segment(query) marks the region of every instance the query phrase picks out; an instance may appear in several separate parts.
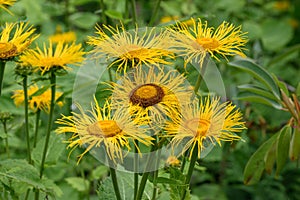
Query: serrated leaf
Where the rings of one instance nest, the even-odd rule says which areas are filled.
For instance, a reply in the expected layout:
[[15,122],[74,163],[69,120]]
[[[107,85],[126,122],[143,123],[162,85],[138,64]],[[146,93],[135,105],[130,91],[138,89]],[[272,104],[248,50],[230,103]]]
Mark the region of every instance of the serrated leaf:
[[[63,143],[64,139],[64,136],[62,135],[55,134],[53,131],[50,136],[50,140],[48,146],[48,150],[46,156],[45,164],[49,165],[53,165],[56,164],[62,152],[66,149],[66,145]],[[32,151],[32,158],[36,164],[37,163],[40,164],[41,162],[43,152],[45,141],[45,137],[42,137],[38,142],[36,146]]]
[[65,179],[73,188],[80,192],[85,192],[89,189],[90,185],[89,181],[84,179],[85,178],[77,177],[69,177]]
[[111,18],[114,19],[122,20],[123,19],[122,15],[123,14],[119,12],[114,10],[106,10],[105,12],[105,16],[106,15]]
[[246,91],[262,96],[276,101],[277,100],[274,96],[273,94],[268,91],[264,90],[264,89],[254,85],[250,84],[244,84],[246,85],[242,85],[238,86],[238,88],[244,91]]
[[269,139],[262,144],[257,150],[250,158],[248,161],[244,170],[244,183],[248,185],[251,185],[257,183],[260,179],[262,175],[265,168],[265,159],[267,154],[270,150],[278,138],[280,132],[278,132]]
[[39,172],[36,168],[29,164],[28,163],[27,161],[18,159],[7,159],[9,160],[0,161],[0,176],[0,180],[2,180],[2,178],[6,178],[14,182],[22,183],[28,187],[31,187],[36,188],[48,194],[49,195],[54,196],[54,193],[59,192],[55,195],[60,195],[61,193],[57,187],[52,181],[47,179],[42,179],[42,181],[39,177]]
[[99,200],[114,200],[116,199],[112,181],[110,177],[107,177],[104,181],[100,183],[97,193],[98,193],[98,196]]
[[281,129],[278,142],[277,149],[277,153],[276,151],[277,156],[276,163],[276,176],[278,176],[281,171],[286,163],[289,153],[289,149],[291,137],[292,128],[288,125],[287,125]]
[[250,93],[245,93],[241,94],[237,97],[234,99],[240,100],[254,102],[261,103],[275,108],[280,110],[281,108],[282,110],[282,105],[274,101],[259,95],[254,94]]
[[294,130],[294,131],[291,141],[289,155],[291,160],[293,161],[297,161],[299,159],[300,153],[300,130],[297,126]]
[[229,63],[228,62],[229,65],[243,70],[251,74],[267,87],[274,95],[279,101],[280,99],[280,94],[279,89],[275,81],[272,77],[265,69],[251,61],[246,59],[239,59],[241,60],[236,60]]

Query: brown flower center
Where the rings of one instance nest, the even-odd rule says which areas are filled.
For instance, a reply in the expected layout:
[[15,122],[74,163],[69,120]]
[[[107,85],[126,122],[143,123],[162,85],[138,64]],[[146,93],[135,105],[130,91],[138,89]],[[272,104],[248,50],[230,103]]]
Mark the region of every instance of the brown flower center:
[[7,59],[17,55],[17,48],[14,44],[8,43],[4,43],[0,42],[0,59]]
[[87,130],[90,135],[98,136],[102,137],[106,137],[106,138],[115,136],[116,135],[121,133],[122,131],[116,122],[117,121],[111,120],[103,120],[94,123],[87,127]]
[[195,119],[188,120],[186,123],[185,127],[189,129],[194,133],[195,137],[205,137],[210,127],[210,122],[208,120],[197,118],[193,118]]
[[204,49],[213,50],[219,47],[220,46],[219,41],[213,38],[198,38],[197,37],[196,42],[201,45]]
[[135,105],[139,105],[145,108],[149,106],[152,106],[162,101],[163,98],[165,94],[164,93],[163,88],[155,84],[149,83],[151,84],[146,84],[139,86],[132,91],[130,95],[130,102],[131,102]]

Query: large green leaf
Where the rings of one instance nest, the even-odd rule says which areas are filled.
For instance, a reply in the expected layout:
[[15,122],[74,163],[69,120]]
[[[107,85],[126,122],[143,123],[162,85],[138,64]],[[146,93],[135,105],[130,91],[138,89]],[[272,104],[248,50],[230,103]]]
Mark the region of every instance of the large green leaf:
[[69,16],[69,21],[73,24],[80,28],[87,29],[93,28],[94,24],[95,25],[99,18],[96,14],[85,12],[77,12]]
[[265,69],[251,61],[252,60],[244,59],[239,59],[241,60],[236,60],[229,63],[228,62],[229,65],[243,70],[249,73],[259,80],[262,83],[272,92],[276,99],[280,100],[280,94],[279,89],[277,85],[275,80],[272,77]]
[[246,101],[261,103],[266,105],[271,106],[277,109],[281,109],[282,107],[283,106],[275,101],[271,100],[267,98],[256,94],[248,93],[241,93],[243,94],[238,94],[240,95],[236,98],[235,99]]
[[91,183],[87,180],[83,178],[79,177],[69,177],[65,179],[73,188],[81,192],[85,192],[89,190],[90,184]]
[[294,132],[291,140],[290,149],[289,155],[291,160],[295,161],[299,159],[300,153],[300,129],[296,127],[294,130]]
[[281,132],[278,132],[260,146],[256,152],[251,156],[246,165],[244,172],[244,183],[248,185],[254,184],[258,182],[260,179],[262,175],[265,168],[265,161],[267,153],[269,152],[273,145],[276,140],[277,140],[280,133]]
[[268,91],[266,91],[266,90],[255,85],[249,84],[244,84],[246,85],[242,85],[238,86],[238,88],[244,91],[246,91],[262,96],[276,101],[277,100],[274,96],[273,94]]
[[289,151],[291,136],[292,128],[288,125],[287,125],[281,129],[279,138],[278,143],[276,155],[277,159],[276,160],[276,176],[278,176],[281,171],[286,163],[287,157],[288,159]]

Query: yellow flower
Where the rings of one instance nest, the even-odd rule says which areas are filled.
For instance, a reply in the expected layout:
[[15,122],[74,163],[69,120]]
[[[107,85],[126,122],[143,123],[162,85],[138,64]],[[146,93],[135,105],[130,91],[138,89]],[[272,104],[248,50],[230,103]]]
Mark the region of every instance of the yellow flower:
[[180,54],[180,55],[185,57],[187,63],[194,61],[198,62],[201,68],[207,54],[219,61],[219,57],[224,57],[227,61],[227,56],[239,55],[245,57],[242,51],[247,41],[245,34],[241,32],[241,26],[237,27],[233,27],[235,26],[224,21],[216,30],[212,27],[208,27],[207,21],[203,24],[199,18],[197,22],[193,19],[191,19],[194,25],[190,28],[187,24],[183,22],[179,22],[174,30],[171,30],[173,34],[174,40],[174,46]]
[[289,9],[290,7],[290,2],[286,0],[284,1],[278,1],[274,2],[274,5],[273,5],[275,9],[281,11],[285,11]]
[[[170,64],[165,58],[174,58],[173,53],[169,49],[171,44],[169,35],[170,35],[168,31],[163,31],[157,28],[150,28],[138,29],[136,26],[136,29],[131,31],[126,31],[123,25],[120,30],[118,27],[114,28],[110,26],[105,26],[105,24],[103,29],[98,26],[96,28],[98,37],[89,37],[88,43],[95,46],[95,48],[92,52],[96,58],[103,58],[107,60],[112,62],[109,66],[117,65],[117,71],[123,70],[125,73],[128,68],[142,65],[143,64],[148,65]],[[109,34],[105,33],[108,32]]]
[[[28,88],[28,107],[34,112],[39,111],[37,110],[42,110],[48,113],[49,113],[50,109],[51,94],[51,90],[49,89],[48,89],[40,94],[36,95],[34,94],[40,90],[43,91],[43,88],[40,89],[37,85],[33,85]],[[14,100],[15,105],[18,106],[22,105],[24,102],[24,91],[22,90],[16,90],[15,92],[14,90],[14,94],[12,97]],[[64,102],[60,101],[56,101],[62,96],[62,93],[60,92],[56,92],[55,97],[55,98],[57,105],[62,106]]]
[[162,23],[166,23],[177,20],[180,18],[177,16],[165,16],[161,18],[160,21]]
[[20,22],[22,23],[6,23],[5,26],[0,34],[0,60],[10,59],[24,51],[31,43],[34,40],[38,37],[38,35],[32,36],[35,30],[32,26],[30,26],[26,23]]
[[49,37],[49,40],[53,43],[57,43],[61,42],[68,43],[76,41],[76,36],[75,32],[71,31],[63,33],[57,33]]
[[11,6],[17,1],[15,0],[0,0],[0,8],[4,9],[6,11],[11,14],[12,14],[11,11],[10,11],[5,7],[10,6]]
[[83,60],[84,53],[80,43],[77,45],[73,43],[69,45],[70,44],[65,44],[61,42],[54,46],[50,40],[48,48],[44,42],[43,50],[36,46],[36,49],[26,51],[21,57],[20,55],[20,60],[23,65],[29,65],[33,67],[35,71],[40,70],[43,76],[43,74],[52,70],[58,70],[60,69],[67,70],[71,69],[65,65],[70,64],[79,65]]
[[180,146],[184,147],[180,153],[182,156],[189,148],[190,150],[189,158],[191,158],[192,153],[195,148],[198,150],[197,155],[200,159],[200,152],[204,149],[207,144],[213,144],[218,143],[221,147],[221,141],[229,141],[240,140],[240,136],[235,135],[234,133],[240,132],[245,129],[245,125],[242,121],[242,115],[238,109],[234,109],[237,107],[227,102],[220,104],[219,102],[220,98],[213,98],[211,101],[209,98],[205,98],[200,104],[196,101],[183,108],[182,111],[181,117],[176,120],[167,122],[165,127],[166,133],[168,136],[172,137],[171,144],[173,148]]
[[[56,131],[58,134],[68,132],[74,133],[69,140],[70,144],[68,146],[75,149],[78,146],[86,145],[87,148],[79,157],[78,163],[82,158],[82,157],[94,147],[98,147],[102,146],[104,147],[109,158],[115,163],[118,161],[122,162],[125,154],[131,150],[130,141],[134,144],[138,151],[140,152],[139,146],[134,142],[137,141],[148,146],[152,144],[153,138],[145,134],[146,129],[142,129],[138,127],[127,113],[122,109],[118,109],[112,112],[111,106],[107,101],[102,108],[98,104],[95,98],[95,105],[87,115],[79,104],[78,106],[80,114],[72,112],[73,116],[64,116],[56,121],[56,123],[66,126],[59,127]],[[127,152],[124,153],[123,149],[127,149]]]
[[175,167],[178,167],[180,165],[180,161],[178,160],[176,156],[169,156],[166,161],[167,165]]
[[118,82],[113,84],[113,88],[112,101],[113,105],[121,106],[125,107],[125,110],[129,110],[130,114],[138,117],[144,117],[148,118],[148,122],[154,122],[163,123],[167,116],[171,118],[178,116],[181,105],[189,103],[193,95],[193,91],[188,86],[184,76],[173,70],[165,71],[163,67],[150,66],[152,67],[138,67],[133,69],[122,77]]

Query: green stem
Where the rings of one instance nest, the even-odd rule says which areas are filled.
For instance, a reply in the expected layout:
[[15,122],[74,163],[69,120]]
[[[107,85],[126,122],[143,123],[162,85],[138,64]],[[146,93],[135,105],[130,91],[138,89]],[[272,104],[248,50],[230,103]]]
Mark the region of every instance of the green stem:
[[28,111],[28,95],[27,80],[27,76],[24,76],[23,79],[23,84],[24,98],[24,102],[25,118],[25,130],[27,146],[28,161],[30,165],[32,163],[31,156],[30,141],[29,132],[29,128]]
[[4,122],[1,124],[3,124],[4,132],[6,136],[5,141],[5,145],[6,149],[7,157],[10,158],[9,146],[8,139],[8,134],[6,125],[6,121],[2,121]]
[[[157,185],[156,180],[158,176],[158,170],[155,170],[153,176],[153,184],[154,186],[152,196],[152,200],[155,200],[156,199],[157,189],[158,189]],[[158,154],[156,162],[156,169],[158,169],[160,160],[161,152],[160,150],[158,153]]]
[[34,142],[33,146],[35,149],[37,142],[38,132],[39,124],[40,114],[41,110],[39,108],[36,113],[36,118],[35,127]]
[[186,159],[188,158],[186,158],[188,155],[188,151],[186,151],[183,156],[183,158],[180,170],[182,172],[184,172],[185,165],[186,163]]
[[111,68],[108,68],[108,71],[109,79],[112,83],[113,79],[112,72],[111,73]]
[[134,151],[135,149],[134,162],[134,171],[135,169],[134,174],[134,198],[135,200],[137,195],[138,189],[139,175],[137,171],[138,171],[138,151],[137,147],[138,145],[138,141],[135,141],[135,142],[137,146],[135,146]]
[[137,20],[136,5],[135,0],[131,0],[132,14],[134,27],[136,25],[137,21]]
[[29,196],[30,190],[31,189],[27,189],[26,194],[24,200],[27,200]]
[[0,61],[0,95],[1,97],[2,89],[2,85],[4,74],[5,66],[6,62]]
[[208,60],[207,56],[204,60],[203,64],[202,65],[201,67],[200,65],[200,73],[198,75],[197,81],[196,81],[194,89],[195,94],[197,94],[198,90],[200,87],[202,80],[202,76],[204,76],[208,62],[209,58]]
[[151,18],[149,24],[147,25],[151,27],[152,26],[153,26],[154,23],[156,19],[160,5],[161,0],[157,0],[154,8],[154,11]]
[[[196,145],[191,153],[192,153],[191,159],[187,175],[186,174],[185,185],[187,185],[188,186],[190,182],[193,171],[197,160],[198,151],[198,147]],[[181,200],[184,200],[185,198],[187,189],[186,188],[183,192],[183,194]]]
[[[152,164],[153,160],[153,159],[150,155],[147,160],[145,172],[143,173],[138,190],[137,195],[135,199],[135,200],[139,200],[143,198],[142,197],[146,184],[148,177],[150,173],[149,170],[150,164]],[[155,137],[154,145],[152,145],[150,152],[152,152],[156,150],[157,148],[157,144],[156,139]]]
[[130,0],[126,0],[125,3],[125,8],[124,19],[128,19],[129,17],[129,13],[128,10],[129,12],[128,6],[129,8],[129,2],[128,1]]
[[54,107],[55,96],[56,82],[56,77],[54,73],[55,72],[51,72],[50,80],[51,88],[51,94],[50,109],[48,121],[47,131],[46,134],[46,138],[43,152],[41,165],[40,172],[40,178],[42,178],[44,170],[46,157],[48,148],[48,146],[50,139],[50,135],[52,127],[52,122]]
[[107,19],[105,13],[105,5],[103,1],[104,0],[100,0],[101,15],[102,20],[103,24],[107,24]]
[[115,193],[116,197],[117,200],[121,200],[121,197],[119,189],[117,180],[116,173],[115,169],[110,167],[110,172],[112,180]]
[[[56,86],[56,77],[54,73],[54,71],[52,71],[50,76],[51,92],[50,108],[48,122],[46,136],[46,138],[44,146],[42,158],[40,170],[40,179],[42,179],[45,166],[45,162],[48,148],[48,146],[50,139],[50,135],[52,127],[52,121],[54,109],[55,94]],[[37,188],[35,195],[35,200],[38,200],[39,198],[39,191]]]

